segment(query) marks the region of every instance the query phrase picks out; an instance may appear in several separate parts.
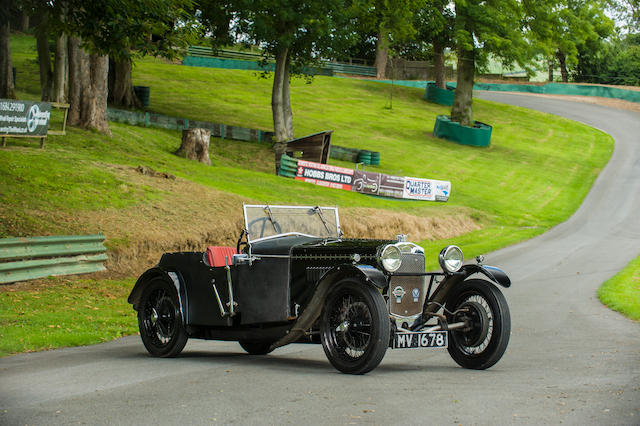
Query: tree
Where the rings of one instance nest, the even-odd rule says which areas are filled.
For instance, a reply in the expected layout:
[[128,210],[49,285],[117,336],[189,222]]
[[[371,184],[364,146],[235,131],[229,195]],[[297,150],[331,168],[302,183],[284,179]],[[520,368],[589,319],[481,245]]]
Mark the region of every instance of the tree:
[[451,120],[458,122],[464,126],[473,126],[472,95],[476,64],[486,61],[487,56],[491,54],[509,64],[516,62],[523,63],[527,60],[526,53],[527,49],[523,33],[523,10],[518,0],[456,0],[455,5],[455,14],[454,31],[458,57],[457,74],[457,85],[451,113]]
[[15,84],[13,78],[11,51],[10,45],[11,41],[10,26],[10,20],[13,0],[0,0],[0,98],[16,99]]
[[355,0],[353,8],[358,25],[358,30],[365,33],[374,32],[376,36],[376,47],[375,64],[378,79],[384,79],[386,75],[386,68],[390,51],[394,45],[412,37],[416,33],[413,23],[413,15],[427,4],[427,0]]
[[110,52],[109,79],[109,103],[126,107],[141,106],[133,91],[132,66],[133,59],[147,55],[160,56],[169,59],[174,59],[187,48],[191,41],[195,40],[200,31],[200,27],[195,20],[193,5],[191,0],[171,0],[167,1],[152,1],[153,8],[149,8],[147,4],[143,4],[145,10],[133,10],[128,12],[139,17],[122,42],[127,45],[118,52]]
[[624,36],[604,43],[604,47],[595,53],[587,51],[581,51],[578,55],[578,63],[572,75],[574,81],[606,84],[627,85],[636,86],[640,85],[640,50],[640,34],[628,34]]
[[86,2],[82,0],[59,0],[51,5],[55,8],[65,7],[67,11],[62,27],[71,37],[69,41],[69,97],[70,103],[69,124],[90,128],[106,133],[110,133],[106,118],[108,58],[112,56],[113,60],[130,59],[132,45],[136,47],[138,52],[145,53],[152,52],[156,49],[169,50],[173,47],[171,33],[179,23],[175,19],[181,16],[189,16],[188,10],[192,9],[191,0],[103,0],[99,2]]
[[303,67],[316,63],[320,58],[333,55],[349,42],[351,34],[348,30],[348,12],[345,2],[341,0],[316,1],[312,0],[238,0],[233,5],[237,30],[245,34],[255,44],[262,46],[264,54],[275,58],[275,68],[271,100],[277,166],[279,157],[285,149],[283,143],[294,138],[293,117],[290,100],[290,81],[291,75],[302,71]]
[[429,6],[418,11],[415,15],[414,26],[417,30],[416,39],[431,44],[433,53],[432,56],[435,76],[435,84],[439,87],[445,89],[445,63],[444,52],[446,47],[452,47],[453,31],[454,13],[449,6],[450,1],[442,0],[431,0]]
[[551,35],[551,42],[560,67],[563,82],[568,82],[569,68],[577,64],[579,50],[590,50],[594,55],[601,46],[602,40],[613,32],[614,26],[612,20],[605,15],[605,4],[599,0],[561,0],[552,16],[555,29]]

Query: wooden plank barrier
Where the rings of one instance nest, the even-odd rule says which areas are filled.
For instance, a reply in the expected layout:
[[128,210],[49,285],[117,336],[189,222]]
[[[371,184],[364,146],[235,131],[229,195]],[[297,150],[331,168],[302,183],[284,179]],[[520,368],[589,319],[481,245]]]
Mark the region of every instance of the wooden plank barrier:
[[102,263],[108,259],[103,242],[105,238],[101,233],[96,235],[70,236],[55,236],[8,238],[0,239],[0,283],[9,283],[28,280],[50,276],[98,272],[106,269]]

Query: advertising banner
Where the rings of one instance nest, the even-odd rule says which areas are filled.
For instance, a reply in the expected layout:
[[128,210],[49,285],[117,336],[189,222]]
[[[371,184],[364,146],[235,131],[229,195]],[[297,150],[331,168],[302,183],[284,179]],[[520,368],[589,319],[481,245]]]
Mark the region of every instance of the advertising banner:
[[447,201],[450,193],[451,184],[447,181],[442,181],[409,177],[404,177],[405,180],[403,194],[403,198],[410,199],[432,201]]
[[351,191],[353,182],[354,170],[330,165],[306,161],[302,160],[298,160],[298,165],[295,179],[315,184],[321,186]]
[[403,198],[405,179],[404,177],[400,177],[382,174],[381,173],[381,178],[380,187],[378,195],[381,196],[397,198]]
[[51,103],[45,102],[35,102],[0,99],[0,135],[3,136],[11,135],[41,137],[47,136],[51,112]]
[[373,172],[367,172],[360,170],[354,170],[353,182],[352,187],[353,191],[365,194],[378,195],[380,187],[381,174]]
[[381,173],[350,169],[302,160],[298,160],[295,179],[327,187],[352,191],[364,194],[403,199],[408,199],[428,201],[447,201],[450,195],[451,183],[447,181],[409,177],[402,177],[387,175]]

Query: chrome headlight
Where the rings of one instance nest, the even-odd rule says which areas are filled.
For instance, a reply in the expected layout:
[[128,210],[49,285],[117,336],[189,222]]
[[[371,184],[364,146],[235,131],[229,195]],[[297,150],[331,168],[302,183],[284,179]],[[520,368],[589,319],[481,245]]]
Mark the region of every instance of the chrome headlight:
[[463,254],[460,248],[454,245],[450,245],[442,249],[439,255],[439,262],[443,270],[449,273],[453,273],[459,271],[462,266],[463,262]]
[[386,245],[381,251],[379,255],[379,261],[382,266],[385,270],[389,272],[393,272],[397,271],[400,267],[402,262],[400,249],[394,245]]

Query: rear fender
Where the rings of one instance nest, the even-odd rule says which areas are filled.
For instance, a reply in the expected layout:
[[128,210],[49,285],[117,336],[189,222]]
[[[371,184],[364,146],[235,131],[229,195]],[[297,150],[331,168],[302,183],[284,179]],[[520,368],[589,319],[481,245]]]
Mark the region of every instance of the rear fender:
[[141,275],[136,282],[133,289],[128,298],[128,303],[132,304],[135,311],[139,310],[139,306],[144,288],[149,283],[154,279],[160,278],[172,283],[175,287],[180,301],[180,309],[183,321],[185,325],[187,302],[183,276],[178,272],[166,271],[158,267],[155,267],[148,270]]

